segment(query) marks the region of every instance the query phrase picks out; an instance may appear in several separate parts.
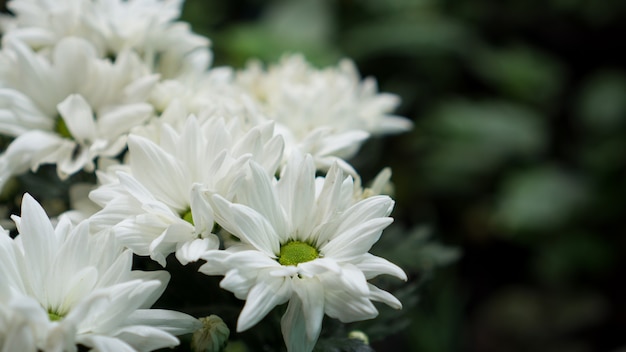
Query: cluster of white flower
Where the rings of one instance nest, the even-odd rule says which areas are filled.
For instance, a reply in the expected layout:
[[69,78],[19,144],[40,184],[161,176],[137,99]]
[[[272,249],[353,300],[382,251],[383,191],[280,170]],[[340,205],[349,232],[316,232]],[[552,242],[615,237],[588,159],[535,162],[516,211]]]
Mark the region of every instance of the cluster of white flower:
[[11,178],[51,163],[62,181],[79,172],[96,172],[99,181],[89,194],[89,202],[80,198],[70,210],[52,223],[39,204],[28,194],[23,196],[21,217],[14,216],[18,234],[14,239],[4,229],[0,241],[0,349],[11,351],[73,351],[80,344],[99,351],[143,351],[178,345],[177,335],[193,332],[202,326],[199,320],[179,312],[149,308],[162,294],[170,277],[166,271],[131,271],[132,254],[149,257],[165,268],[167,256],[173,253],[181,264],[203,260],[200,273],[223,276],[220,286],[246,302],[237,322],[237,332],[252,328],[276,306],[289,303],[280,325],[288,351],[311,351],[320,335],[324,314],[347,323],[377,316],[374,300],[399,309],[402,304],[392,295],[367,281],[383,273],[406,280],[406,274],[396,265],[368,252],[389,224],[394,201],[381,193],[390,176],[389,169],[381,173],[372,189],[363,189],[358,174],[347,161],[370,135],[401,132],[412,128],[408,120],[391,114],[399,102],[395,95],[378,93],[373,79],[361,80],[353,64],[346,59],[336,67],[318,70],[296,54],[265,70],[256,62],[239,71],[227,67],[211,68],[210,40],[192,33],[186,23],[178,22],[182,0],[14,0],[7,2],[14,15],[0,18],[2,45],[0,52],[0,133],[9,144],[0,156],[0,189]]

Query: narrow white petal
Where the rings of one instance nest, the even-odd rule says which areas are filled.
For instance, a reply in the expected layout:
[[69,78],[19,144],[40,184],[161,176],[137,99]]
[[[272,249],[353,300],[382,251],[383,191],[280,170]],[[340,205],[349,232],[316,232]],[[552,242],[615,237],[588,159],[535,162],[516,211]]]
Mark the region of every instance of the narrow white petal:
[[149,247],[150,253],[150,257],[154,260],[158,261],[162,266],[165,266],[165,258],[171,253],[175,252],[179,243],[190,241],[194,239],[193,227],[185,221],[181,220],[179,222],[169,225],[163,232],[163,233],[151,242]]
[[120,254],[113,263],[107,268],[105,272],[101,273],[101,277],[98,281],[99,286],[105,286],[113,285],[119,282],[128,281],[129,276],[132,266],[132,254],[130,250],[126,250],[124,253]]
[[272,226],[264,216],[260,214],[255,210],[243,205],[230,203],[222,197],[217,194],[212,197],[215,207],[216,217],[218,224],[246,243],[250,244],[269,257],[275,257],[280,250],[280,239]]
[[183,244],[179,243],[176,252],[176,257],[181,264],[185,265],[190,262],[194,262],[200,259],[207,251],[211,250],[215,250],[219,248],[219,239],[214,235],[209,235],[209,237],[186,242],[182,243]]
[[[142,208],[150,212],[166,217],[173,217],[178,218],[178,214],[172,211],[167,205],[155,198],[155,195],[149,190],[137,179],[131,175],[124,172],[118,172],[117,174],[121,186],[124,187],[125,191],[138,201]],[[143,213],[143,211],[136,211],[138,213]]]
[[345,159],[351,158],[358,149],[358,147],[371,135],[364,131],[355,130],[333,135],[324,138],[323,146],[316,152],[316,155],[324,156],[329,155],[333,155],[341,157]]
[[133,127],[139,126],[145,122],[152,115],[153,111],[152,106],[146,103],[138,103],[134,104],[128,104],[109,109],[105,111],[99,112],[97,122],[98,130],[98,134],[111,140],[116,137],[124,134],[128,134]]
[[329,316],[337,319],[345,323],[371,319],[375,318],[379,313],[368,297],[352,296],[345,292],[338,290],[331,291],[327,290],[325,294],[325,313]]
[[[176,150],[177,157],[185,164],[196,169],[200,168],[204,165],[196,165],[198,161],[209,156],[213,156],[214,154],[203,155],[203,150],[199,147],[206,144],[202,137],[200,128],[196,117],[192,115],[186,119],[184,128],[180,137],[176,136],[171,136],[174,131],[169,133],[172,138],[169,138],[176,144],[172,146],[172,150]],[[193,175],[197,175],[197,172],[192,172]],[[163,141],[160,145],[164,145]],[[169,125],[164,126],[169,128]]]
[[144,308],[147,300],[152,300],[156,291],[160,295],[162,284],[155,280],[147,281],[133,280],[103,289],[103,292],[109,293],[112,301],[105,307],[101,307],[93,312],[90,316],[90,321],[93,321],[95,325],[92,331],[98,333],[107,334],[119,327],[126,317],[139,308]]
[[269,277],[263,280],[258,281],[248,294],[245,305],[238,319],[237,328],[238,332],[244,331],[255,325],[276,306],[287,301],[292,293],[291,283],[289,279]]
[[41,283],[43,279],[48,267],[52,262],[52,256],[55,254],[58,247],[54,230],[46,213],[33,197],[27,193],[23,196],[22,205],[22,215],[19,230],[22,243],[24,247],[25,256],[32,262],[27,268],[29,275],[33,282]]
[[83,298],[78,304],[74,306],[61,322],[64,326],[73,327],[77,327],[81,323],[81,329],[89,328],[80,322],[88,321],[90,316],[96,315],[100,312],[106,310],[111,303],[111,292],[107,292],[107,290],[102,290],[91,293],[88,297]]
[[42,130],[51,130],[54,124],[54,120],[45,115],[32,101],[29,97],[16,90],[4,88],[0,88],[0,133],[12,136],[18,136],[29,131],[37,129]]
[[365,221],[375,218],[388,217],[392,210],[394,203],[392,199],[385,195],[379,195],[370,197],[358,202],[345,211],[342,215],[341,221],[341,225],[337,231],[343,232],[346,229],[352,228]]
[[189,194],[188,186],[189,182],[188,175],[184,166],[173,156],[167,153],[154,143],[146,138],[134,135],[130,135],[128,139],[128,145],[131,161],[130,163],[133,176],[142,184],[153,193],[155,197],[173,208],[182,211],[189,205],[187,198]]
[[306,318],[304,317],[302,301],[296,296],[290,300],[286,311],[281,320],[281,330],[288,352],[311,352],[315,345],[317,338],[313,340],[309,339],[307,335]]
[[369,251],[373,244],[379,239],[383,229],[390,225],[394,220],[390,218],[375,218],[364,222],[352,228],[346,229],[345,232],[340,233],[334,238],[320,249],[321,253],[336,260],[347,262],[352,261]]
[[57,105],[58,110],[73,138],[83,145],[90,145],[97,137],[97,132],[93,112],[91,106],[81,95],[73,94]]
[[91,348],[95,351],[102,352],[137,352],[136,349],[131,346],[125,342],[117,338],[101,335],[88,334],[86,335],[79,335],[77,341],[79,343]]
[[394,296],[390,293],[379,288],[371,284],[368,284],[370,291],[370,299],[376,301],[382,302],[386,304],[395,309],[402,309],[402,303]]
[[287,210],[287,217],[291,222],[293,229],[298,229],[308,234],[312,229],[308,228],[308,220],[315,211],[314,207],[315,195],[315,168],[312,157],[309,154],[304,157],[298,155],[298,153],[293,153],[284,167],[284,170],[276,187],[279,195],[282,207]]
[[[86,296],[93,290],[98,278],[98,271],[93,267],[85,267],[72,275],[71,280],[65,283],[68,287],[63,287],[64,291],[64,299],[58,309],[62,312],[66,312],[84,297]],[[55,286],[60,286],[57,282]],[[56,306],[51,308],[57,308]]]
[[246,192],[242,192],[241,197],[243,198],[242,203],[244,203],[267,219],[279,236],[286,236],[289,229],[287,225],[286,216],[283,211],[280,201],[273,185],[273,180],[261,166],[252,160],[249,164],[251,177],[250,181],[247,185]]
[[23,173],[30,169],[37,169],[42,162],[51,158],[50,162],[55,164],[57,160],[56,156],[61,148],[62,150],[66,143],[62,138],[52,133],[34,130],[21,135],[11,142],[4,153],[0,157],[0,182],[5,182],[11,176]]
[[202,194],[201,190],[202,186],[199,184],[194,184],[192,187],[190,197],[190,208],[196,233],[206,235],[210,234],[215,222],[214,216],[214,212],[210,204]]
[[293,285],[294,291],[302,303],[302,309],[306,327],[307,338],[312,341],[316,341],[320,333],[322,325],[322,321],[324,314],[324,290],[323,286],[317,278],[307,278],[297,279],[295,277]]
[[224,278],[220,282],[220,287],[232,292],[238,299],[244,300],[249,292],[251,288],[255,283],[254,277],[246,277],[242,275],[236,269],[226,270],[228,270],[225,274]]
[[132,313],[125,321],[126,324],[131,325],[145,325],[157,328],[174,335],[180,335],[193,332],[202,326],[202,323],[197,319],[187,314],[170,310],[156,309],[141,309]]
[[[378,312],[372,303],[369,298],[370,291],[363,277],[361,284],[349,283],[350,278],[333,275],[323,275],[319,277],[324,286],[325,302],[324,306],[325,312],[330,317],[338,319],[343,322],[351,322],[369,319],[376,317]],[[360,287],[365,287],[354,290],[354,287]],[[349,285],[353,286],[351,289]]]
[[110,334],[119,339],[132,346],[139,351],[152,351],[160,348],[173,347],[179,345],[179,340],[171,334],[151,326],[141,325],[134,325],[132,326],[126,326],[113,332]]
[[400,279],[405,281],[408,279],[406,274],[401,268],[387,260],[383,258],[373,255],[369,253],[365,253],[358,263],[354,264],[363,272],[365,276],[368,280],[382,274],[386,274],[394,276]]
[[141,304],[137,307],[140,309],[148,309],[159,299],[165,290],[170,279],[170,274],[166,271],[162,270],[152,271],[135,271],[131,271],[131,278],[142,280],[145,282],[151,282],[140,288],[144,291],[137,290],[142,297]]
[[9,233],[0,228],[0,271],[3,273],[0,276],[0,300],[7,300],[12,291],[12,288],[15,288],[22,292],[25,291],[19,270],[16,264],[17,262],[14,241],[10,238]]

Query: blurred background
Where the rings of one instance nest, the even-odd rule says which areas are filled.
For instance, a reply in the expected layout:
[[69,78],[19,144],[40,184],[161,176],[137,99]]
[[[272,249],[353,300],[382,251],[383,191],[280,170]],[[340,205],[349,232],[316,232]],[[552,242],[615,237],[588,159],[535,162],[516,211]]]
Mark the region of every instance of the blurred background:
[[408,134],[370,140],[353,162],[367,180],[385,166],[392,167],[396,193],[395,223],[375,250],[410,271],[411,280],[396,292],[406,306],[402,316],[390,318],[389,331],[369,334],[374,348],[381,351],[575,351],[618,351],[626,349],[625,261],[626,237],[623,217],[626,206],[626,55],[620,49],[626,45],[626,1],[549,0],[463,1],[427,0],[238,0],[224,1],[186,0],[183,19],[192,23],[193,30],[212,38],[216,65],[229,65],[241,68],[251,56],[272,64],[285,52],[303,52],[310,61],[320,66],[335,65],[342,56],[354,59],[363,76],[376,76],[380,90],[401,95],[403,103],[398,113],[413,120],[416,128]]
[[[375,324],[366,321],[347,328],[367,331],[373,348],[378,351],[558,352],[626,351],[626,258],[626,228],[624,218],[626,207],[626,53],[626,2],[619,0],[501,0],[446,1],[439,0],[186,0],[182,20],[190,22],[194,31],[212,38],[216,66],[227,65],[241,68],[252,57],[274,64],[285,53],[301,52],[318,67],[334,65],[344,56],[354,59],[362,75],[376,77],[381,91],[399,94],[403,102],[397,113],[413,120],[416,127],[409,133],[370,140],[352,162],[366,181],[387,165],[392,168],[395,187],[395,221],[372,251],[402,266],[411,276],[408,285],[392,280],[376,283],[393,291],[406,307],[400,314],[383,308]],[[172,290],[206,282],[206,276],[173,278]],[[321,337],[319,350],[339,351],[337,343]],[[170,296],[182,303],[185,293],[174,291]],[[239,311],[234,311],[224,319],[234,321]],[[329,319],[324,323],[327,331],[335,329]],[[278,332],[275,346],[283,346]]]

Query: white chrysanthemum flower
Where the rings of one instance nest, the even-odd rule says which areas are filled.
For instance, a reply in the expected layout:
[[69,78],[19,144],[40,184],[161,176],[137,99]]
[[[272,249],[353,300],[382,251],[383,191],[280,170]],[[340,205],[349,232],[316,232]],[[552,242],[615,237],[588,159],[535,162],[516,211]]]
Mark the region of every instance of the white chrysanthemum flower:
[[119,55],[114,63],[107,59],[98,59],[91,43],[79,38],[65,38],[57,44],[49,56],[34,52],[18,40],[7,40],[1,54],[0,91],[0,133],[16,138],[0,158],[0,183],[9,176],[22,173],[30,169],[36,170],[40,164],[56,163],[59,176],[64,178],[82,169],[93,171],[95,158],[99,156],[115,156],[125,148],[127,134],[132,127],[142,124],[152,116],[153,107],[145,102],[159,77],[146,74],[145,68],[134,54],[126,52]]
[[152,70],[168,78],[191,76],[203,71],[211,64],[212,56],[209,47],[210,41],[206,38],[192,33],[187,23],[174,21],[180,16],[183,0],[61,0],[51,1],[29,0],[13,0],[8,2],[7,6],[16,16],[4,17],[0,23],[5,34],[19,38],[33,48],[41,48],[52,47],[68,36],[78,36],[91,42],[97,50],[99,57],[115,56],[128,49],[137,52]]
[[255,325],[275,306],[290,302],[281,322],[284,339],[289,351],[311,351],[319,335],[324,314],[344,322],[350,322],[373,318],[379,313],[371,301],[380,301],[399,309],[402,304],[393,296],[366,281],[384,273],[406,280],[406,275],[399,267],[384,259],[370,254],[369,250],[392,220],[389,216],[394,202],[388,196],[374,196],[357,202],[353,201],[353,186],[351,177],[344,178],[343,173],[335,163],[326,178],[316,182],[314,164],[311,155],[302,158],[295,154],[289,160],[278,182],[254,162],[250,162],[248,178],[242,184],[236,198],[238,203],[231,202],[218,195],[212,196],[218,224],[241,240],[225,250],[207,252],[202,258],[208,261],[199,270],[207,275],[226,275],[219,286],[234,293],[237,298],[247,300],[238,320],[237,331],[243,331]]
[[[247,91],[257,104],[262,113],[277,123],[277,129],[285,138],[287,155],[293,150],[313,154],[317,167],[326,169],[335,162],[341,162],[353,156],[370,134],[382,134],[402,132],[410,129],[412,125],[406,118],[391,115],[399,103],[398,96],[387,93],[378,93],[374,78],[361,79],[352,61],[346,59],[340,62],[338,66],[319,70],[312,67],[300,54],[283,57],[279,64],[271,66],[265,72],[259,62],[252,62],[245,70],[238,72],[237,83]],[[344,169],[351,170],[349,166],[343,162]]]
[[58,351],[75,350],[78,343],[101,351],[144,351],[177,345],[179,341],[174,335],[189,333],[201,326],[198,320],[186,314],[166,310],[148,309],[161,295],[169,279],[169,273],[162,271],[143,272],[131,270],[132,252],[121,247],[113,237],[104,235],[93,236],[88,233],[87,226],[72,227],[63,217],[54,229],[42,207],[27,194],[23,197],[21,217],[13,216],[20,234],[13,240],[3,231],[0,237],[0,350],[27,351],[31,350]]
[[161,134],[156,142],[141,136],[133,134],[129,137],[128,172],[117,172],[119,182],[109,182],[90,194],[92,199],[104,208],[90,219],[95,231],[113,226],[113,231],[121,241],[139,255],[148,255],[165,267],[167,255],[174,252],[181,263],[197,260],[204,251],[217,248],[220,242],[212,232],[214,224],[213,211],[210,205],[198,197],[197,189],[220,194],[228,199],[232,199],[232,193],[241,177],[243,165],[251,159],[262,164],[266,173],[274,174],[282,157],[283,142],[281,138],[273,135],[273,127],[271,123],[260,125],[246,132],[241,128],[239,119],[232,117],[227,121],[216,116],[200,124],[192,114],[180,132],[168,125],[161,126]]
[[[172,105],[178,104],[188,113],[192,113],[199,116],[208,111],[215,111],[220,112],[225,111],[231,114],[240,115],[246,111],[242,96],[247,95],[241,88],[234,84],[234,71],[229,67],[217,67],[196,75],[193,79],[179,80],[164,80],[158,83],[153,92],[150,101],[158,111],[164,112],[171,108]],[[168,124],[176,122],[168,120]]]

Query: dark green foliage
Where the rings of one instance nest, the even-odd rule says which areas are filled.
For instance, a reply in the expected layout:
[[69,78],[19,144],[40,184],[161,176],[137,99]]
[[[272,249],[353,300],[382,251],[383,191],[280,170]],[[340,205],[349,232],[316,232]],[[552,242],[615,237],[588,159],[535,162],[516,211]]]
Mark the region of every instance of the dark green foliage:
[[[395,222],[372,251],[401,265],[412,277],[407,285],[393,292],[398,295],[407,290],[418,304],[404,298],[405,310],[400,317],[411,316],[409,328],[388,337],[376,346],[381,350],[448,351],[577,351],[616,350],[626,343],[613,325],[624,311],[623,290],[614,291],[625,274],[621,258],[626,245],[623,221],[626,199],[626,56],[616,51],[623,39],[626,5],[619,1],[594,2],[573,0],[529,1],[449,1],[439,0],[235,1],[232,5],[213,1],[188,0],[187,7],[205,11],[185,12],[196,28],[214,39],[217,63],[241,65],[251,56],[274,61],[284,52],[302,51],[317,65],[334,64],[342,55],[354,58],[363,75],[376,77],[382,90],[401,94],[403,101],[399,113],[414,119],[415,129],[409,134],[368,142],[354,162],[367,180],[385,165],[393,167],[396,195]],[[429,226],[434,237],[445,246],[426,241],[428,232],[407,229]],[[447,264],[458,257],[456,270],[432,271],[439,264]],[[424,277],[435,277],[434,281],[422,283]]]

